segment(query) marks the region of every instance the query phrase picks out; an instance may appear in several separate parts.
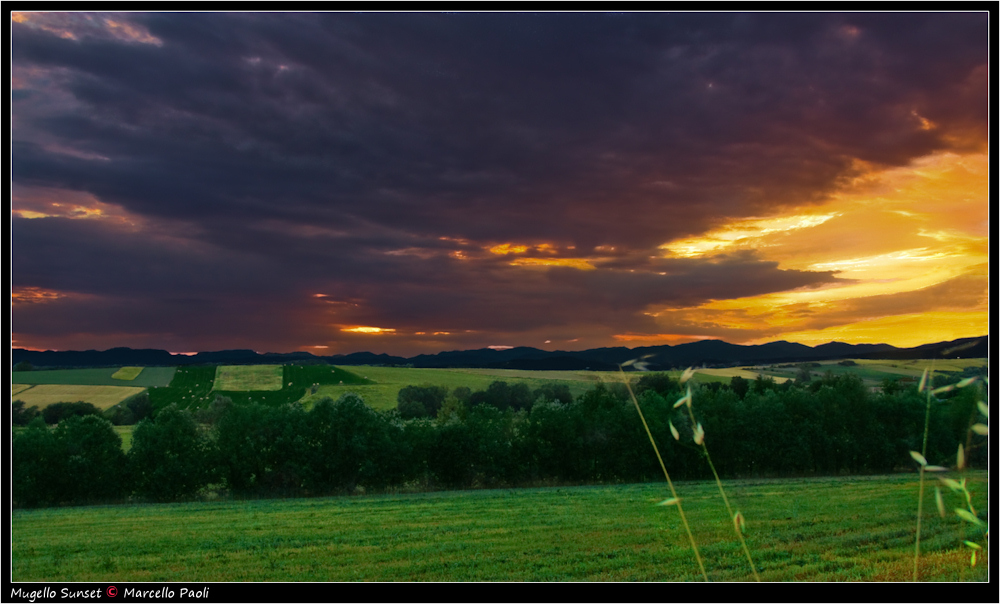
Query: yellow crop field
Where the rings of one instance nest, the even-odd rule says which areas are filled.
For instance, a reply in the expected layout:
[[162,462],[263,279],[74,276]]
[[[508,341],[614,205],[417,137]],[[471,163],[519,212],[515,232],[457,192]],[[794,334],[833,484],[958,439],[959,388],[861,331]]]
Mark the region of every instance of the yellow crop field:
[[[746,379],[752,381],[757,379],[759,373],[745,368],[699,368],[697,373],[713,376],[730,378],[739,376]],[[790,379],[784,377],[773,377],[776,383],[782,383]]]
[[111,376],[113,379],[122,380],[134,380],[143,371],[143,367],[139,367],[125,366],[127,367],[122,367]]
[[31,384],[12,384],[12,396],[20,393],[33,387]]
[[857,359],[856,363],[881,370],[886,372],[920,376],[924,369],[933,369],[937,371],[948,371],[957,372],[969,367],[977,367],[989,364],[986,358],[969,358],[967,359],[939,359],[929,360],[925,359],[907,360],[879,360]]
[[17,399],[24,401],[26,406],[37,406],[41,409],[51,404],[62,402],[74,402],[81,401],[90,403],[101,409],[107,409],[145,390],[141,387],[109,386],[41,384],[33,387],[18,394]]
[[216,373],[213,389],[223,391],[274,391],[281,390],[283,383],[283,367],[279,365],[251,365],[247,366],[218,366]]

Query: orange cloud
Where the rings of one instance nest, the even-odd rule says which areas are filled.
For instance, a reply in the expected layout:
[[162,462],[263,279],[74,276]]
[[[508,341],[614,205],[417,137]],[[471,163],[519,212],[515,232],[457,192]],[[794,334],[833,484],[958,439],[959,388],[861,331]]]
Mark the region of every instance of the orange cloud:
[[905,167],[888,169],[860,166],[864,171],[820,206],[790,209],[787,213],[767,218],[730,221],[703,235],[665,243],[661,248],[666,256],[699,257],[737,249],[753,249],[762,259],[777,261],[782,269],[835,272],[839,281],[819,287],[798,289],[745,298],[713,301],[693,308],[653,308],[648,312],[665,328],[704,326],[707,331],[736,342],[762,342],[781,338],[813,344],[837,339],[853,342],[871,341],[906,346],[933,341],[980,335],[988,332],[988,155],[941,153],[925,157]]
[[57,291],[36,287],[19,287],[13,289],[11,295],[12,305],[21,304],[32,304],[49,302],[57,299],[66,297],[66,295]]
[[355,326],[357,327],[345,328],[341,328],[341,331],[346,332],[366,334],[391,334],[397,331],[393,328],[385,328],[366,326]]

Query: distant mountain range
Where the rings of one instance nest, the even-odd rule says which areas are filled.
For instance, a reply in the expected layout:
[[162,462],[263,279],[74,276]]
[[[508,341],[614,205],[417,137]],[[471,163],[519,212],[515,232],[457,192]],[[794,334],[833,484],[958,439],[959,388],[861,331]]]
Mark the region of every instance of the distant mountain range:
[[852,344],[833,342],[814,347],[782,341],[750,346],[732,344],[719,340],[705,340],[673,346],[668,345],[633,348],[617,347],[575,351],[546,351],[529,347],[517,347],[500,350],[490,348],[419,355],[410,358],[361,352],[346,355],[318,356],[305,352],[261,354],[251,350],[228,350],[190,355],[172,354],[164,350],[115,348],[104,351],[34,351],[16,348],[12,350],[12,364],[26,361],[37,368],[125,366],[175,366],[205,364],[304,364],[325,362],[336,365],[383,365],[428,368],[493,368],[535,370],[613,370],[626,361],[642,357],[651,371],[694,366],[730,366],[815,361],[848,358],[882,359],[983,358],[988,356],[988,335],[931,344],[910,348],[899,348],[886,344]]

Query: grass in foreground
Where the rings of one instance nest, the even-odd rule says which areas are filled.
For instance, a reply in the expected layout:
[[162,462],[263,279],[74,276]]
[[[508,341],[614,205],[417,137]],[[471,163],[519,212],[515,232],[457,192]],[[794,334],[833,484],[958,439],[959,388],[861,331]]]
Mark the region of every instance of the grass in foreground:
[[[666,483],[638,485],[471,491],[355,497],[15,510],[12,519],[12,577],[14,581],[692,581],[702,579],[677,513],[656,504],[667,495]],[[763,581],[905,581],[911,577],[913,561],[913,501],[918,490],[915,474],[890,476],[726,481],[747,519],[746,538]],[[740,545],[735,542],[714,482],[677,483],[711,581],[752,581]],[[988,558],[970,571],[956,522],[931,513],[924,520],[920,579],[927,581],[987,580]],[[985,509],[986,473],[969,474],[977,507]]]

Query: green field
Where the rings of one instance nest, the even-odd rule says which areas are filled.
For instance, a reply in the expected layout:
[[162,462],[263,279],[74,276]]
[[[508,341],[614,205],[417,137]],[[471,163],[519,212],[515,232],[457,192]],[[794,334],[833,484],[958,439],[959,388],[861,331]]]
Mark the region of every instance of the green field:
[[[670,495],[665,484],[468,491],[353,497],[13,510],[12,522],[12,580],[17,581],[695,581],[701,578],[675,507],[655,505]],[[731,501],[746,517],[747,544],[764,581],[906,581],[911,578],[918,485],[915,474],[893,476],[727,481]],[[752,576],[713,482],[681,482],[676,484],[711,581],[752,581]],[[929,581],[988,580],[988,558],[970,571],[964,539],[984,540],[981,534],[964,528],[954,517],[939,518],[931,497],[925,502],[920,580]],[[986,473],[970,474],[975,506],[985,510]],[[962,504],[947,488],[944,500],[949,508]]]
[[[909,378],[915,381],[919,379],[925,369],[934,368],[935,374],[960,372],[969,367],[979,367],[988,365],[987,359],[912,360],[901,360],[903,361],[855,359],[856,366],[842,366],[838,360],[816,362],[820,367],[808,367],[814,379],[821,378],[827,371],[839,376],[848,373],[858,375],[869,386],[880,386],[884,380],[896,380],[902,378]],[[742,368],[751,371],[759,371],[764,375],[773,377],[777,380],[783,379],[795,379],[799,370],[799,364],[785,364]]]
[[214,398],[212,391],[216,370],[215,366],[192,366],[177,368],[169,385],[149,389],[150,400],[157,409],[176,403],[180,408],[197,407],[209,404]]
[[143,367],[126,366],[121,368],[112,375],[112,379],[132,381],[136,379],[144,369]]
[[144,391],[142,387],[80,385],[43,384],[34,386],[17,394],[14,398],[24,402],[26,407],[37,406],[40,410],[53,403],[82,401],[92,404],[99,409],[107,409]]
[[366,385],[336,384],[320,385],[315,393],[308,393],[301,401],[307,405],[323,397],[338,398],[343,394],[351,392],[359,394],[368,405],[376,409],[391,409],[396,407],[399,390],[410,385],[432,385],[444,387],[450,391],[457,387],[467,387],[474,391],[484,390],[494,381],[505,381],[510,384],[525,383],[532,390],[547,382],[558,382],[567,384],[575,398],[602,381],[621,381],[620,375],[612,372],[568,371],[541,371],[486,369],[453,369],[362,366],[349,366],[350,371],[375,383]]
[[[120,368],[106,368],[24,371],[12,372],[12,384],[52,384],[122,386],[122,380],[112,377]],[[163,387],[170,384],[176,371],[176,367],[146,367],[139,375],[129,382],[128,386],[151,387]]]
[[218,366],[215,377],[214,384],[214,390],[237,391],[275,391],[283,388],[283,367],[279,365],[248,365],[244,366]]
[[126,454],[131,449],[132,439],[132,434],[134,430],[134,425],[122,425],[120,426],[113,426],[114,430],[122,439],[122,449]]

